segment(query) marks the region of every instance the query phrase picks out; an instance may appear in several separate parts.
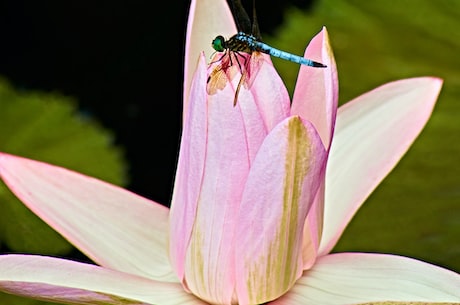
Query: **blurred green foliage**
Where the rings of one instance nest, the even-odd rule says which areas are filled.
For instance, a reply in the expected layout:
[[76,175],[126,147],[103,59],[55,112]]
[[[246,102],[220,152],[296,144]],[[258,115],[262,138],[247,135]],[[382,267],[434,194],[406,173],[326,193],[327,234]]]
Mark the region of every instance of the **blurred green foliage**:
[[[397,167],[369,198],[347,229],[334,251],[357,251],[391,253],[409,256],[444,266],[460,272],[460,102],[460,2],[455,0],[376,0],[370,1],[348,0],[318,0],[311,12],[307,13],[294,9],[289,10],[285,17],[286,22],[273,38],[264,36],[265,41],[286,51],[302,54],[308,40],[326,25],[336,59],[339,73],[340,103],[344,103],[361,94],[387,82],[403,78],[422,76],[436,76],[444,79],[444,85],[437,105],[431,118],[423,132]],[[292,93],[298,69],[295,64],[274,59],[275,64]]]
[[[127,181],[127,166],[120,148],[114,146],[112,134],[87,115],[77,112],[76,103],[73,99],[56,93],[51,93],[24,91],[15,89],[4,80],[0,79],[0,151],[18,155],[58,165],[84,173],[118,185],[124,185]],[[53,255],[66,255],[75,248],[31,212],[0,182],[0,245],[6,246],[9,251]],[[0,293],[0,304],[46,304],[38,301],[20,298]]]

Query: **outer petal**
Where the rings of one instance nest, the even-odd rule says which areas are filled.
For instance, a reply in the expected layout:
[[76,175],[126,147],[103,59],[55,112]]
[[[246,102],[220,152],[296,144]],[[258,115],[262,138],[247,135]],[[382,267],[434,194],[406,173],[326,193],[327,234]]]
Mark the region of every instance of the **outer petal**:
[[303,228],[308,211],[320,184],[319,176],[326,160],[326,152],[316,131],[309,122],[305,124],[296,116],[285,120],[273,129],[262,145],[251,169],[245,189],[239,213],[235,243],[237,292],[239,304],[259,304],[277,298],[290,288],[301,274],[303,269],[303,264],[301,255]]
[[189,13],[186,38],[185,51],[184,76],[184,106],[183,108],[184,120],[188,110],[189,94],[194,72],[196,70],[199,54],[204,51],[207,59],[214,53],[211,45],[214,38],[218,35],[222,35],[227,38],[236,33],[236,29],[231,12],[225,0],[192,0]]
[[338,81],[336,65],[326,28],[322,28],[324,29],[312,39],[305,52],[305,57],[315,60],[327,65],[327,68],[314,68],[305,66],[301,66],[294,93],[291,112],[292,115],[298,115],[311,122],[318,131],[325,147],[329,148],[332,138],[335,123],[338,99]]
[[383,301],[416,302],[460,302],[460,275],[448,270],[416,260],[399,256],[379,254],[349,253],[339,253],[325,256],[319,259],[315,265],[310,271],[306,271],[303,276],[289,293],[271,304],[289,305],[306,304],[340,305]]
[[368,196],[397,163],[421,131],[430,116],[443,82],[436,78],[423,77],[397,81],[382,86],[357,98],[341,107],[338,113],[336,129],[327,167],[326,178],[326,196],[324,228],[320,251],[323,255],[332,249],[346,226],[354,214]]
[[170,253],[171,261],[178,276],[181,280],[184,275],[184,269],[186,250],[188,246],[196,214],[198,200],[201,189],[204,167],[206,156],[207,134],[207,117],[206,66],[203,54],[195,75],[190,93],[192,102],[189,105],[188,116],[184,123],[181,141],[180,150],[174,186],[170,215]]
[[130,305],[145,304],[180,305],[185,304],[194,305],[205,304],[184,291],[179,283],[160,282],[92,265],[79,263],[71,261],[41,256],[11,255],[2,255],[0,259],[0,290],[9,293],[49,301],[60,302],[68,304],[97,304]]
[[[190,242],[187,246],[185,275],[188,286],[195,294],[207,300],[213,300],[217,303],[229,303],[232,297],[235,278],[233,268],[234,261],[233,252],[234,228],[243,190],[252,161],[259,147],[266,135],[264,123],[249,91],[241,89],[237,106],[233,106],[234,92],[232,86],[228,85],[220,92],[209,97],[205,109],[196,105],[196,112],[203,112],[207,114],[206,129],[204,134],[198,136],[206,138],[206,147],[202,154],[205,158],[203,173],[198,191],[198,197],[187,201],[174,201],[175,208],[196,209],[195,218],[186,220],[193,222]],[[194,151],[187,157],[191,160],[202,158]],[[195,121],[195,116],[191,116],[195,110],[190,110],[190,121]],[[194,145],[191,141],[183,140],[186,145]],[[185,192],[179,184],[177,192]],[[190,103],[192,107],[196,101],[191,99]],[[193,125],[187,128],[194,129]],[[185,238],[182,242],[189,241]]]
[[[307,67],[302,66],[299,75],[293,98],[291,113],[299,115],[303,118],[310,121],[318,131],[325,146],[329,151],[335,124],[338,99],[338,85],[337,70],[335,61],[329,41],[327,30],[324,27],[321,32],[311,40],[305,53],[305,57],[322,62],[328,66],[324,69]],[[321,178],[323,182],[305,224],[304,241],[304,268],[307,269],[313,264],[317,254],[322,231],[324,207],[324,180]]]
[[48,164],[6,154],[0,153],[0,176],[19,199],[41,218],[97,263],[103,266],[130,273],[142,275],[162,280],[177,281],[170,266],[167,254],[168,209],[156,203],[118,187],[87,176]]

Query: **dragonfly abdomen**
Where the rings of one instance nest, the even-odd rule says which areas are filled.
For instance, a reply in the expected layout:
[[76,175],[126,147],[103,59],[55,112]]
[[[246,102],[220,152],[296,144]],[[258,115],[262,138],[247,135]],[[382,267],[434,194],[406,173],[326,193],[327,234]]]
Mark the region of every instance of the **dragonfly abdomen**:
[[296,55],[277,49],[270,46],[262,42],[258,41],[254,41],[255,46],[255,50],[268,54],[272,56],[276,57],[293,62],[298,64],[302,64],[307,66],[316,67],[326,67],[326,66],[318,62]]

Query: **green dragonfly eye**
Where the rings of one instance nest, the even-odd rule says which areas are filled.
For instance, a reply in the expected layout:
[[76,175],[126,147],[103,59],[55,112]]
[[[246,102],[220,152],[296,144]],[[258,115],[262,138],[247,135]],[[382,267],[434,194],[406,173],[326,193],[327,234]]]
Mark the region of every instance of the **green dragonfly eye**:
[[212,47],[218,52],[223,52],[225,49],[225,38],[223,36],[219,35],[212,41]]

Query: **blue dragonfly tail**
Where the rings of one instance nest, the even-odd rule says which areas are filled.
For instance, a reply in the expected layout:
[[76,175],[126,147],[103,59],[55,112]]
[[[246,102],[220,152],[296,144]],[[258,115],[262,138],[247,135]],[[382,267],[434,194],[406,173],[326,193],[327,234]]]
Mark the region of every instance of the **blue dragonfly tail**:
[[323,64],[303,57],[286,52],[272,47],[262,42],[258,41],[253,41],[256,50],[272,56],[276,57],[293,62],[299,64],[301,64],[312,67],[326,68],[327,66]]

